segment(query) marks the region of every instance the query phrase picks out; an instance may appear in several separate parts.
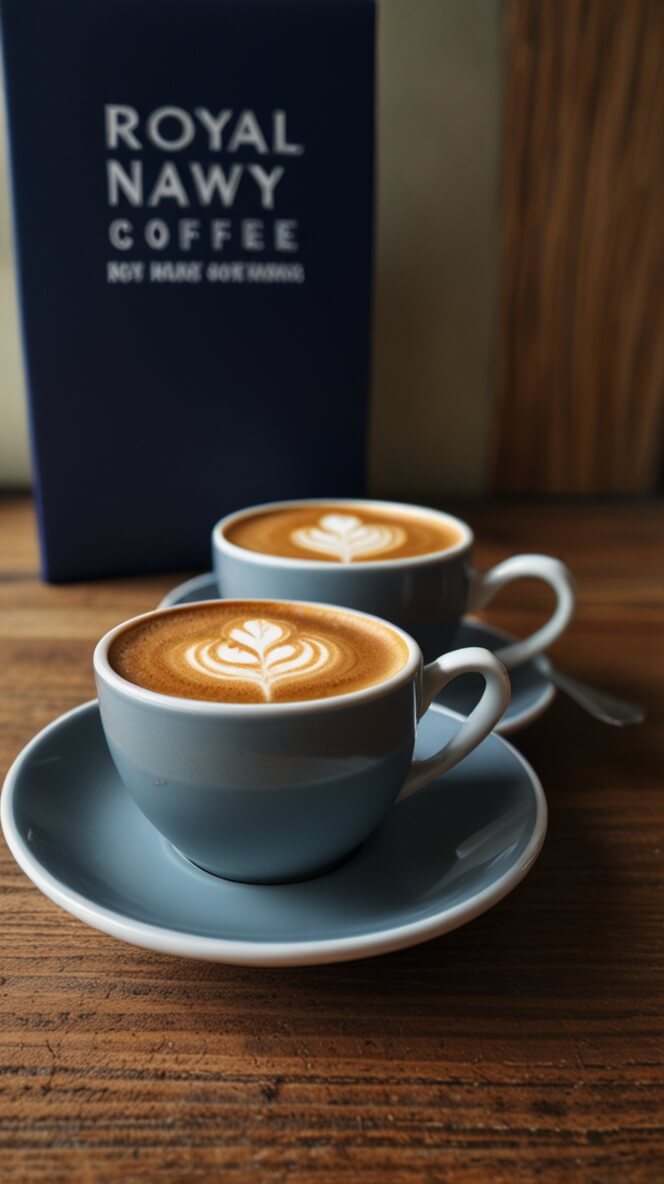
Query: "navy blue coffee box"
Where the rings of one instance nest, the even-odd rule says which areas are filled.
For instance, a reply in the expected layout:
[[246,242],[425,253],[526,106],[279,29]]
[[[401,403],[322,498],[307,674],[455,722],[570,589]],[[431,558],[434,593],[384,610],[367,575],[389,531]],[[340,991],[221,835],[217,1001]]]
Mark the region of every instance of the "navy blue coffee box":
[[375,13],[373,0],[0,0],[13,193],[14,231],[44,575],[53,581],[205,566],[209,560],[209,531],[215,520],[231,509],[270,499],[361,494],[364,486],[368,404],[373,190]]

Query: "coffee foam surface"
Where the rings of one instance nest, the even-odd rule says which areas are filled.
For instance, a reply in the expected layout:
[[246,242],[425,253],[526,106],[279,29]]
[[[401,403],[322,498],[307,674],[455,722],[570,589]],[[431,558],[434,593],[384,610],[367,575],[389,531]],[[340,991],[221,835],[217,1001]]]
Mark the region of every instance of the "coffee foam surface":
[[168,611],[126,627],[112,642],[109,652],[110,667],[130,682],[158,693],[194,699],[241,703],[290,702],[332,697],[363,689],[387,680],[404,667],[410,652],[401,637],[388,626],[369,619],[359,619],[341,610],[263,602],[221,602]]
[[368,506],[331,503],[260,511],[230,524],[224,532],[228,540],[238,546],[258,552],[284,557],[335,562],[345,564],[420,556],[447,549],[459,542],[462,536],[458,528],[444,520],[427,513],[387,511]]

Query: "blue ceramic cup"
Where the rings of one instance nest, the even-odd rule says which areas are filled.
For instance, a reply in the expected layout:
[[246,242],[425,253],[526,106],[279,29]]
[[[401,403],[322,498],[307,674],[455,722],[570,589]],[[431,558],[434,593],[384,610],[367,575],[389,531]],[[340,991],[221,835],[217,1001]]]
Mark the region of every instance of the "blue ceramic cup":
[[[203,869],[234,880],[271,883],[310,877],[340,862],[370,835],[392,806],[449,770],[478,744],[498,722],[509,702],[509,681],[503,665],[487,650],[471,648],[444,655],[424,667],[419,645],[402,630],[388,626],[405,642],[407,657],[395,675],[365,689],[318,700],[251,704],[214,702],[177,697],[148,690],[124,679],[109,665],[109,648],[118,634],[134,622],[125,622],[107,633],[96,646],[94,664],[102,723],[114,763],[137,806],[174,847]],[[485,679],[483,694],[472,712],[441,752],[424,761],[412,761],[417,723],[443,686],[458,675],[478,671]],[[189,606],[147,613],[136,621],[189,610]]]
[[[449,514],[415,505],[362,499],[311,499],[257,505],[222,518],[212,531],[213,562],[220,595],[225,598],[263,598],[294,599],[333,603],[374,614],[403,628],[417,640],[427,662],[450,647],[462,616],[485,608],[500,589],[518,579],[537,579],[546,583],[555,593],[556,603],[549,620],[527,638],[506,645],[496,652],[509,669],[542,653],[565,630],[574,610],[574,583],[570,572],[559,559],[539,554],[514,555],[484,573],[472,569],[473,532],[466,522]],[[372,511],[432,519],[453,531],[454,543],[441,551],[405,558],[341,562],[321,558],[289,558],[247,549],[228,540],[228,531],[244,519],[267,511],[328,505],[332,502],[370,526]]]

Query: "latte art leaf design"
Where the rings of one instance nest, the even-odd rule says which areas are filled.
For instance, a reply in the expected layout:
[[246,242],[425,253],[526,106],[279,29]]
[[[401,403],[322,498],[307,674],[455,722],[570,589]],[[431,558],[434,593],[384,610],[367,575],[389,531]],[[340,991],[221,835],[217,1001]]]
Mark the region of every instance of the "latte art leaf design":
[[350,563],[355,560],[397,549],[406,541],[406,532],[402,527],[395,525],[364,523],[357,515],[332,513],[321,517],[317,526],[300,528],[291,533],[291,541],[301,548],[333,557],[343,563]]
[[295,628],[269,619],[261,618],[229,623],[223,630],[224,638],[193,643],[185,651],[185,661],[197,674],[225,680],[237,680],[254,684],[259,687],[266,701],[271,701],[275,687],[279,682],[295,680],[319,671],[332,669],[336,661],[336,647],[331,640],[301,635]]

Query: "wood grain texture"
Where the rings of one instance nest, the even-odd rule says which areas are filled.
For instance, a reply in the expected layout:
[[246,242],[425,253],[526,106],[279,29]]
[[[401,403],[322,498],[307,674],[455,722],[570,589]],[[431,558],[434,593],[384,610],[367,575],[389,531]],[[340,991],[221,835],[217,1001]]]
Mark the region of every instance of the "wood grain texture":
[[[512,895],[474,923],[429,944],[371,961],[293,970],[257,970],[176,959],[131,947],[85,927],[39,894],[0,843],[0,1174],[11,1184],[222,1180],[231,1184],[443,1183],[543,1181],[652,1182],[664,1176],[663,869],[664,844],[662,639],[664,632],[664,505],[635,503],[582,506],[503,505],[458,507],[477,529],[479,567],[522,549],[548,550],[565,558],[579,577],[579,611],[555,655],[570,672],[646,702],[649,724],[626,732],[607,730],[561,699],[516,742],[541,775],[550,805],[550,830],[538,865]],[[90,661],[96,638],[116,620],[150,607],[176,579],[169,577],[50,587],[38,583],[29,501],[0,500],[0,767],[5,768],[38,727],[94,693]],[[515,631],[530,630],[545,601],[525,587],[500,599],[492,618]]]
[[497,358],[497,393],[491,482],[495,490],[505,492],[623,492],[656,490],[660,476],[664,411],[664,334],[661,327],[664,290],[664,4],[659,0],[508,0],[504,131],[502,271]]

